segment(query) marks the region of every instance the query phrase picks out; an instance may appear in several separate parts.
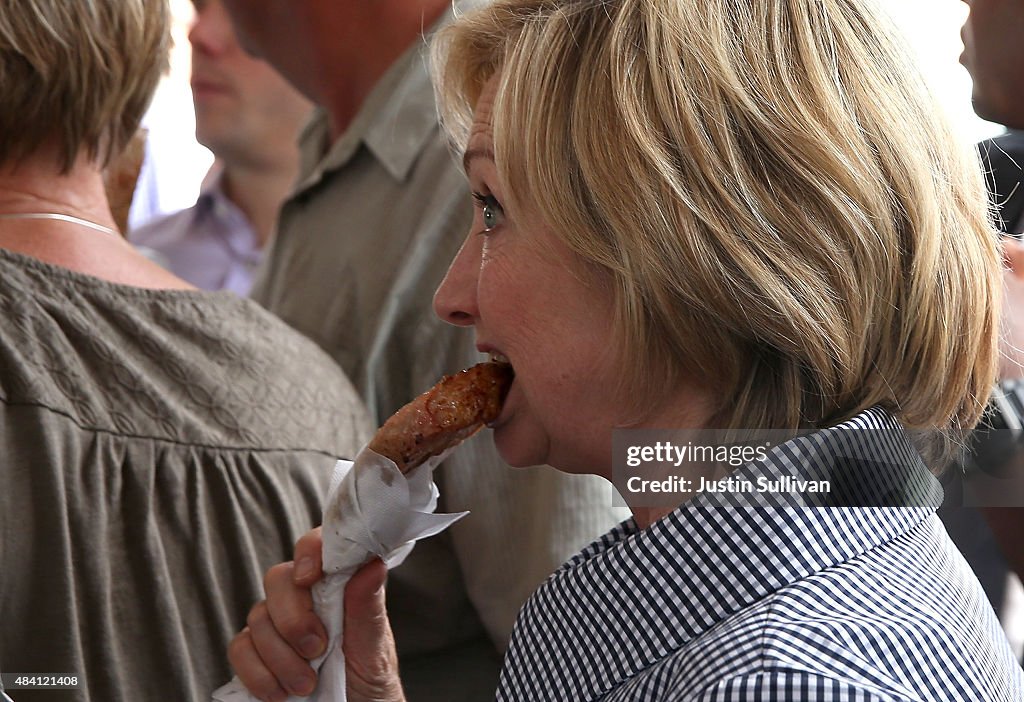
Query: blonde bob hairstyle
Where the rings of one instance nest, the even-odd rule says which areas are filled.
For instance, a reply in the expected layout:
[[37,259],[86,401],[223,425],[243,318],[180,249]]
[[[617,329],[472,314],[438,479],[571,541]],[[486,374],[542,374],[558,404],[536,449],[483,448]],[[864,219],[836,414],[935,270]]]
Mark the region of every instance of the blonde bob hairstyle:
[[0,114],[0,163],[12,163],[52,143],[56,148],[62,170],[67,171],[81,153],[103,165],[120,152],[136,130],[168,61],[170,21],[167,0],[6,0],[0,4],[0,82],[4,102]]
[[616,295],[615,343],[623,360],[624,385],[640,410],[664,399],[686,376],[707,384],[719,400],[712,428],[806,429],[834,424],[870,406],[884,405],[907,424],[961,439],[978,420],[995,379],[1000,284],[996,234],[989,225],[981,168],[973,151],[955,140],[884,16],[865,0],[501,0],[462,16],[435,40],[434,67],[442,119],[457,148],[465,146],[476,100],[490,76],[500,75],[493,117],[495,161],[510,204],[527,203],[582,260],[606,272]]

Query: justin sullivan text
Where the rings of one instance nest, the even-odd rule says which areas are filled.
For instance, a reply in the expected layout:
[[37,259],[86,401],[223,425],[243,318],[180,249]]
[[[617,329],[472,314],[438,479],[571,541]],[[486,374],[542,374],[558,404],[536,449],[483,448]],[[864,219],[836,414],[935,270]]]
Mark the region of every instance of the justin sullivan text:
[[758,477],[755,481],[730,477],[714,480],[708,480],[703,477],[694,479],[672,476],[659,480],[645,480],[635,475],[627,480],[627,490],[633,493],[808,493],[831,493],[830,480],[804,480],[784,475],[776,478]]

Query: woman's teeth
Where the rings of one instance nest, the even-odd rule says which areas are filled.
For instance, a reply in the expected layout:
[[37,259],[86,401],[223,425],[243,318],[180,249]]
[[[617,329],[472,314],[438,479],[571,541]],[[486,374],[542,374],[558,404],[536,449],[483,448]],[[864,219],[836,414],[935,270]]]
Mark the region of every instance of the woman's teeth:
[[489,353],[491,362],[505,363],[507,364],[511,361],[504,355],[493,351]]

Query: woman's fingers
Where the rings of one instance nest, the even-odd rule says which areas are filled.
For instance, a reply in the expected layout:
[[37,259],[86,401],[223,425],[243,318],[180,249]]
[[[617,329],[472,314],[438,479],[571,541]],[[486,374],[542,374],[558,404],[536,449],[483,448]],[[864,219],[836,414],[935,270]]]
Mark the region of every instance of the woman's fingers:
[[[295,546],[296,561],[279,564],[268,570],[264,578],[265,600],[256,604],[249,613],[246,626],[229,645],[229,660],[239,678],[250,691],[262,700],[285,700],[288,695],[307,696],[315,689],[317,677],[308,661],[323,654],[327,644],[326,630],[314,612],[311,586],[322,578],[322,540],[318,529],[306,534]],[[388,570],[380,560],[373,560],[362,567],[350,580],[345,591],[344,649],[350,702],[374,701],[401,702],[404,698],[398,674],[397,654],[386,610],[384,590]]]
[[296,544],[294,554],[295,569],[293,575],[296,584],[301,586],[310,587],[322,578],[322,529],[318,527],[303,535]]
[[245,629],[236,636],[229,647],[229,660],[238,677],[253,694],[264,700],[285,700],[289,694],[303,696],[310,694],[316,687],[316,675],[308,661],[324,653],[327,641],[326,631],[313,610],[311,589],[296,584],[294,575],[295,563],[287,562],[275,566],[268,570],[263,581],[267,599],[256,604],[250,611]]
[[264,580],[267,613],[273,630],[277,636],[282,639],[296,652],[306,659],[316,658],[324,652],[327,642],[326,630],[313,609],[312,591],[309,586],[296,584],[295,565],[292,561],[275,566],[268,570]]
[[252,642],[256,652],[266,668],[273,676],[279,685],[292,694],[303,696],[310,694],[316,687],[316,675],[308,661],[299,654],[281,635],[274,625],[269,614],[266,601],[257,604],[251,611],[247,622]]
[[288,694],[265,664],[255,648],[250,629],[246,627],[234,637],[228,648],[228,658],[231,666],[238,678],[253,695],[265,702],[282,702],[287,699]]

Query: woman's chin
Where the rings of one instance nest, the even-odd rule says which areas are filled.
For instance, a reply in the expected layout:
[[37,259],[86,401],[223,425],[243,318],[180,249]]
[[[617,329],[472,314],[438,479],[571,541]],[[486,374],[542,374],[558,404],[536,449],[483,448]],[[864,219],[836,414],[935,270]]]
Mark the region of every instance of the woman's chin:
[[496,449],[504,462],[513,467],[522,468],[544,464],[546,460],[546,451],[540,451],[537,441],[528,439],[517,432],[514,421],[506,421],[493,428],[493,438]]

